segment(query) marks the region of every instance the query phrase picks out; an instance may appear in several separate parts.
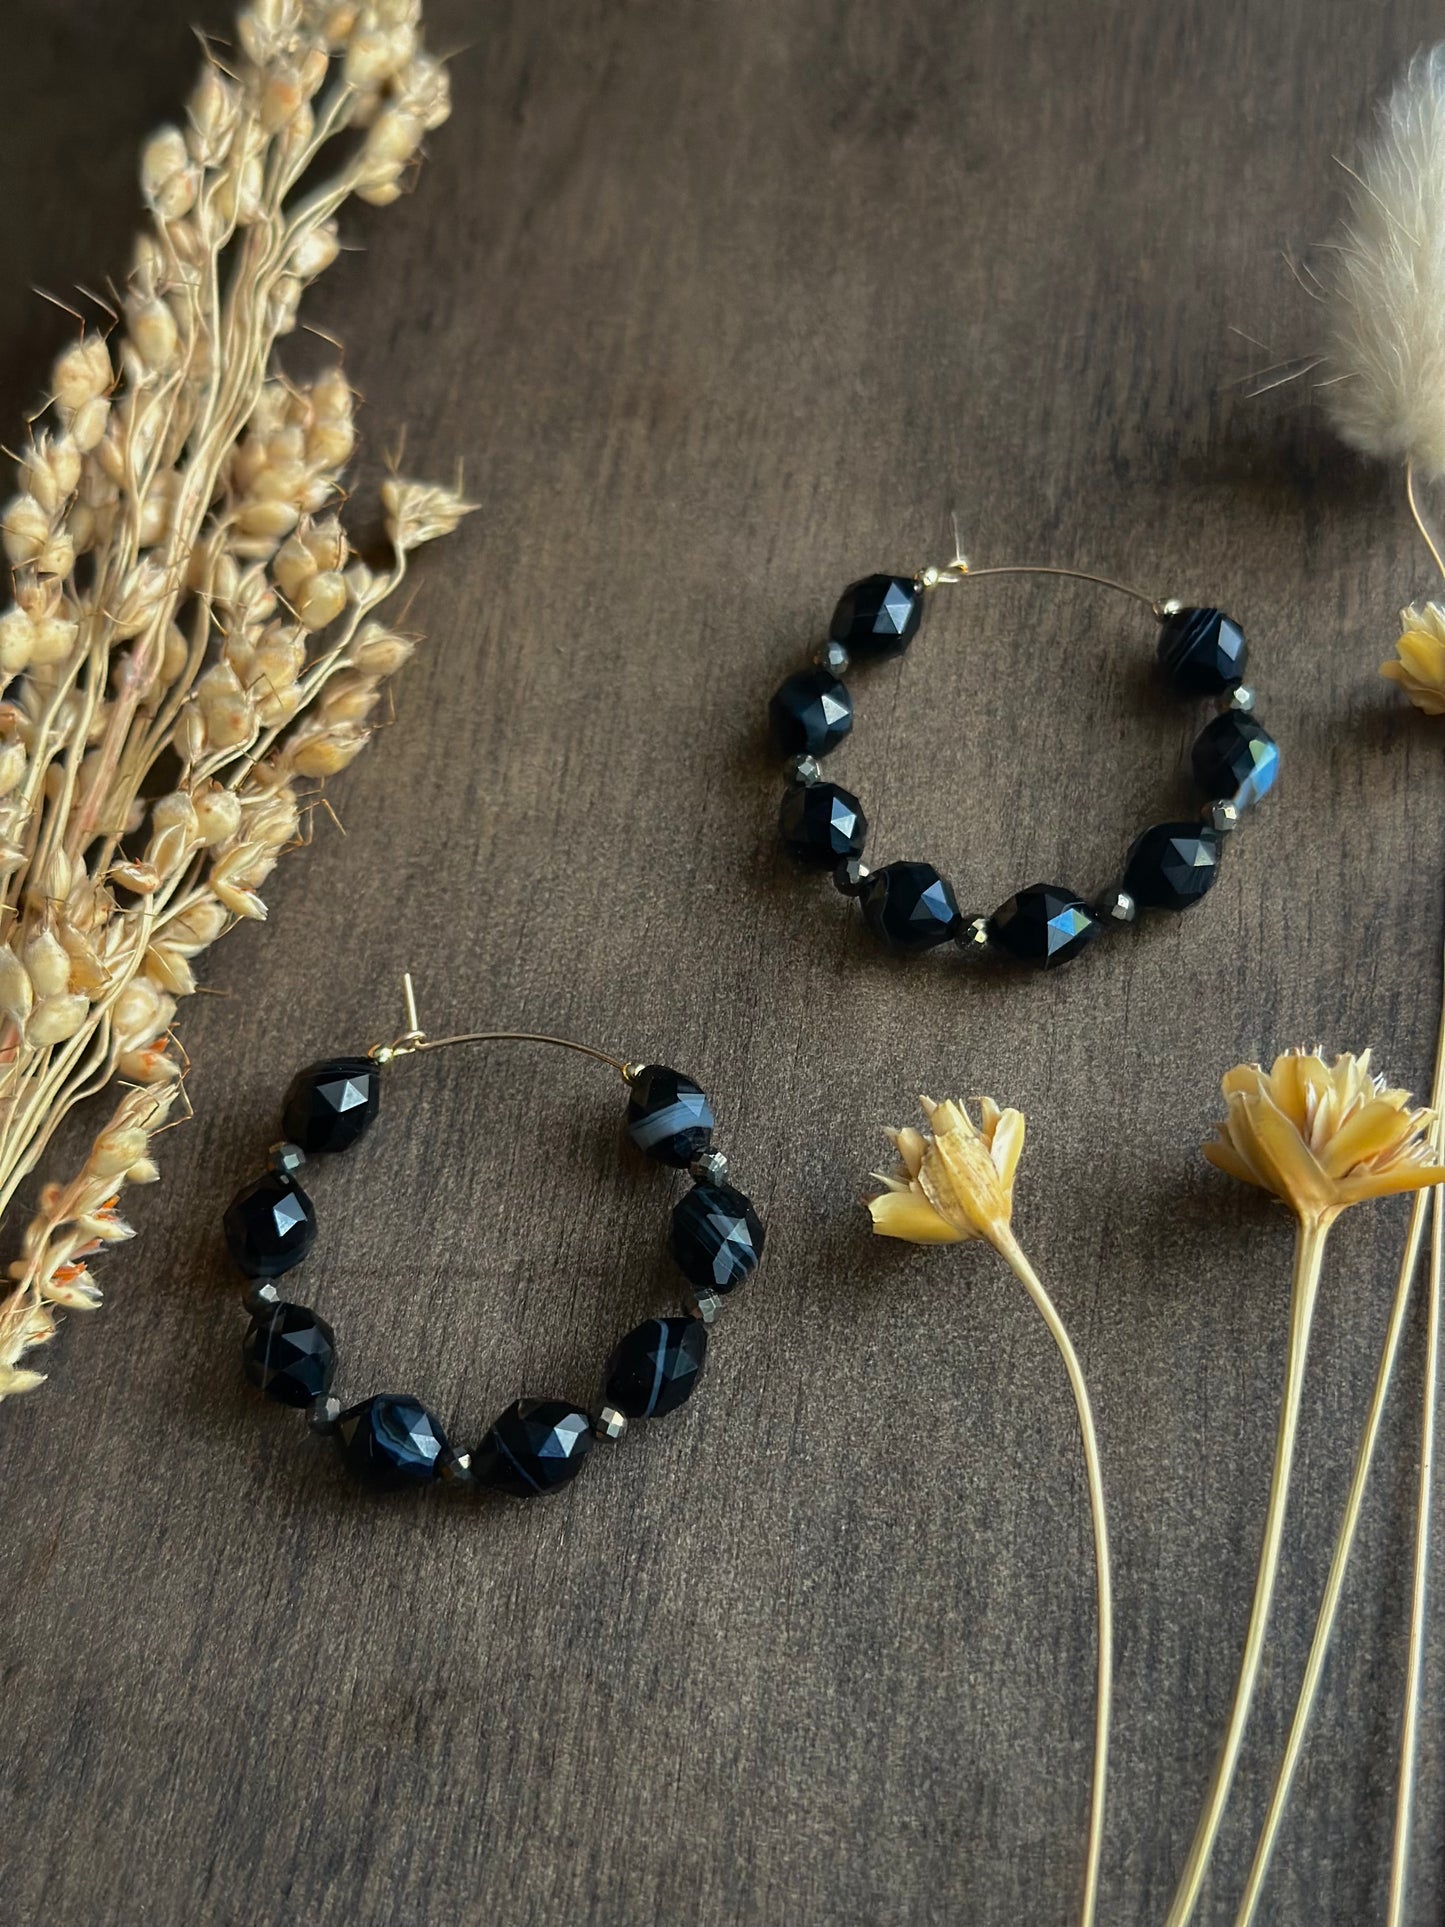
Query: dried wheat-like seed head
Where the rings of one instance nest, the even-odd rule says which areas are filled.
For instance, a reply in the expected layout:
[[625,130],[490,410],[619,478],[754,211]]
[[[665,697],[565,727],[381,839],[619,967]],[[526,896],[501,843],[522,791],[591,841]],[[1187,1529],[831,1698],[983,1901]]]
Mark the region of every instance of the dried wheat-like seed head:
[[[238,15],[235,58],[205,65],[183,114],[143,144],[139,178],[150,222],[138,240],[116,332],[86,331],[54,364],[48,414],[35,422],[0,522],[12,593],[0,613],[0,885],[9,916],[0,953],[0,1212],[74,1104],[117,1074],[132,1085],[74,1180],[45,1185],[0,1313],[0,1398],[40,1382],[22,1358],[54,1333],[56,1308],[93,1309],[101,1296],[86,1260],[131,1233],[116,1206],[122,1187],[155,1178],[150,1146],[177,1103],[182,1065],[172,1034],[177,1002],[196,988],[196,959],[236,921],[265,919],[264,885],[281,854],[301,841],[302,802],[368,744],[383,685],[415,648],[377,618],[418,546],[452,531],[469,508],[458,490],[393,477],[382,492],[393,562],[380,570],[354,560],[338,513],[356,440],[355,398],[339,367],[298,383],[276,363],[276,343],[293,329],[305,288],[337,258],[344,203],[396,201],[450,107],[446,70],[421,44],[421,0],[255,0]],[[173,755],[180,781],[153,802],[152,770]]]

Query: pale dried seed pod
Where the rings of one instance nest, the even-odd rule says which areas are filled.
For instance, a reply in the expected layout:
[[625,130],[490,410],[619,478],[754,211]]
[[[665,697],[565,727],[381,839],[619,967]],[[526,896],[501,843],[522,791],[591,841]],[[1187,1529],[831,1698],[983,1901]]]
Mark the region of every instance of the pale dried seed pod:
[[0,525],[6,557],[17,567],[37,564],[46,551],[53,535],[53,518],[33,495],[23,494],[15,496],[6,507]]
[[347,605],[347,585],[344,575],[337,571],[327,571],[317,575],[302,587],[295,600],[295,608],[298,619],[309,631],[318,632],[337,619]]
[[203,846],[213,847],[237,835],[241,820],[241,805],[236,793],[212,782],[194,795],[194,815],[198,840]]
[[108,873],[109,879],[117,885],[135,894],[145,896],[151,895],[159,888],[162,881],[162,874],[152,863],[130,860],[122,860],[113,864]]
[[133,305],[129,315],[130,335],[146,368],[152,373],[163,374],[173,369],[179,360],[180,340],[176,318],[169,304],[163,299],[156,298]]
[[337,675],[328,683],[320,700],[320,715],[328,727],[341,723],[363,722],[374,710],[380,699],[380,691],[374,678],[353,672],[344,672]]
[[88,1017],[90,1006],[88,997],[78,992],[47,997],[37,1003],[25,1027],[26,1042],[38,1049],[66,1042],[77,1033]]
[[49,666],[68,660],[75,648],[79,632],[77,622],[58,616],[51,616],[31,621],[31,645],[29,661],[32,665]]
[[108,395],[114,383],[114,372],[106,342],[97,333],[83,338],[61,354],[54,365],[52,383],[55,402],[63,414],[73,414],[89,403]]
[[97,1175],[113,1177],[122,1174],[148,1153],[149,1133],[137,1124],[122,1124],[104,1131],[97,1137],[88,1161],[88,1168]]
[[300,733],[283,747],[282,759],[297,776],[322,779],[338,773],[350,764],[365,746],[371,733],[363,725],[339,724],[334,727],[316,727]]
[[172,737],[173,746],[182,763],[188,767],[196,763],[205,752],[206,742],[206,723],[198,703],[193,700],[185,705],[178,718]]
[[81,453],[68,437],[54,437],[47,431],[41,431],[26,449],[21,462],[22,474],[26,492],[39,503],[48,517],[55,518],[78,486],[81,470]]
[[169,1024],[174,1013],[174,1005],[151,984],[143,979],[134,979],[119,994],[112,1008],[112,1022],[117,1036],[131,1045],[151,1040]]
[[162,127],[143,148],[140,174],[142,191],[149,206],[162,224],[177,221],[189,213],[195,202],[200,183],[200,170],[191,157],[185,137],[178,127]]
[[137,634],[151,622],[167,600],[171,584],[170,574],[163,560],[157,557],[145,557],[130,572],[116,601],[108,608],[114,639],[124,641]]
[[241,109],[239,91],[212,65],[207,65],[193,90],[188,107],[189,134],[188,145],[193,158],[204,167],[218,167],[225,157],[235,132]]
[[333,220],[302,232],[293,249],[289,262],[291,273],[300,281],[310,283],[335,263],[340,251],[339,229]]
[[70,974],[70,960],[63,946],[51,930],[42,929],[35,932],[25,944],[24,963],[38,999],[58,996],[69,988]]
[[154,984],[177,999],[194,994],[195,979],[188,960],[181,952],[161,939],[152,943],[146,953],[144,970]]
[[210,872],[209,883],[220,902],[236,916],[255,921],[265,921],[267,914],[266,906],[252,885],[251,868],[256,859],[254,851],[247,845],[216,860]]
[[18,736],[0,742],[0,798],[8,796],[17,788],[27,768],[28,756],[25,742]]
[[229,921],[222,906],[213,898],[203,897],[169,921],[166,931],[167,939],[185,954],[196,954],[207,947],[221,935]]
[[8,944],[0,947],[0,1011],[23,1028],[34,1005],[34,988],[29,974],[21,960]]

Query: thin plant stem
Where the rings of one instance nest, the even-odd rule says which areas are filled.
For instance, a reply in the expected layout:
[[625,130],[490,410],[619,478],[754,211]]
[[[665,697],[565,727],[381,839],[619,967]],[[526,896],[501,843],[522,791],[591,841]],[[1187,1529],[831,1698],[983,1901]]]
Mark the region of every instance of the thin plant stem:
[[1442,1283],[1442,1217],[1445,1207],[1438,1185],[1434,1190],[1431,1250],[1428,1277],[1428,1316],[1410,1632],[1387,1916],[1388,1927],[1401,1927],[1404,1916],[1417,1761],[1419,1713],[1422,1686],[1428,1590],[1429,1529],[1433,1479],[1435,1416],[1437,1399]]
[[1113,1670],[1113,1629],[1110,1557],[1101,1463],[1093,1415],[1082,1368],[1071,1339],[1049,1295],[1010,1230],[998,1240],[998,1247],[1037,1308],[1064,1362],[1076,1406],[1083,1447],[1094,1538],[1097,1597],[1097,1675],[1094,1758],[1080,1927],[1094,1927],[1103,1843]]
[[1291,1470],[1297,1436],[1307,1353],[1330,1219],[1300,1219],[1295,1246],[1286,1373],[1266,1515],[1264,1536],[1250,1617],[1228,1725],[1183,1872],[1166,1919],[1166,1927],[1184,1927],[1194,1913],[1231,1790],[1256,1685],[1278,1571]]
[[[1383,1414],[1398,1355],[1419,1259],[1430,1192],[1420,1191],[1414,1195],[1405,1246],[1380,1359],[1324,1593],[1285,1750],[1276,1777],[1236,1920],[1236,1927],[1250,1927],[1260,1899],[1322,1677],[1382,1424]],[[1442,958],[1442,1010],[1437,1035],[1430,1101],[1437,1120],[1433,1131],[1438,1149],[1441,1133],[1439,1114],[1445,1099],[1445,962]],[[1438,1263],[1440,1222],[1437,1209],[1432,1232],[1432,1267]]]
[[1408,1236],[1369,1407],[1291,1727],[1236,1919],[1236,1927],[1250,1927],[1259,1903],[1320,1684],[1380,1432],[1386,1400],[1399,1351],[1421,1247],[1429,1192],[1415,1193]]
[[1417,529],[1442,576],[1445,577],[1445,561],[1423,518],[1417,499],[1414,482],[1413,461],[1407,460],[1405,470],[1406,496],[1411,515]]

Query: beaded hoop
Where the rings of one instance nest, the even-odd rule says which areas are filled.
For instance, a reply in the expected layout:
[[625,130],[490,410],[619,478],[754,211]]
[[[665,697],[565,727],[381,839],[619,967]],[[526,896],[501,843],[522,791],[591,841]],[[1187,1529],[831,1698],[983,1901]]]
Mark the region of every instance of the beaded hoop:
[[[412,1028],[392,1045],[311,1065],[295,1077],[284,1100],[283,1141],[272,1147],[266,1172],[241,1190],[223,1215],[229,1254],[250,1281],[245,1302],[253,1320],[241,1347],[245,1375],[271,1401],[309,1411],[312,1430],[333,1436],[350,1468],[376,1484],[400,1488],[442,1480],[454,1487],[474,1485],[523,1498],[554,1492],[576,1477],[596,1440],[617,1441],[633,1423],[673,1412],[689,1398],[704,1368],[710,1331],[729,1293],[752,1274],[763,1252],[765,1228],[748,1199],[727,1184],[727,1160],[711,1147],[714,1118],[707,1096],[694,1081],[666,1067],[624,1063],[586,1045],[524,1033],[477,1033],[431,1041],[417,1028],[410,979],[406,982]],[[344,1152],[368,1131],[378,1115],[382,1067],[396,1059],[465,1042],[545,1043],[584,1054],[617,1070],[629,1087],[625,1136],[651,1161],[690,1172],[693,1187],[672,1208],[670,1250],[691,1288],[680,1314],[649,1319],[622,1337],[604,1367],[602,1402],[591,1412],[562,1399],[518,1400],[496,1419],[472,1452],[452,1446],[435,1414],[413,1397],[378,1393],[345,1410],[331,1392],[337,1352],[332,1327],[311,1308],[283,1300],[275,1281],[304,1259],[318,1236],[315,1209],[296,1176],[309,1155]]]
[[[1239,624],[1216,608],[1196,608],[1155,599],[1110,578],[1072,569],[1010,566],[973,569],[962,558],[914,576],[872,575],[848,586],[834,610],[827,641],[814,655],[813,666],[787,678],[770,700],[773,743],[789,760],[790,785],[779,812],[782,841],[789,854],[806,868],[832,871],[837,889],[858,899],[868,928],[891,950],[912,955],[952,941],[968,951],[999,950],[1016,961],[1048,969],[1077,956],[1103,929],[1133,923],[1140,908],[1183,911],[1207,893],[1218,875],[1225,837],[1274,784],[1279,766],[1278,744],[1253,717],[1254,694],[1244,683],[1248,646]],[[1220,710],[1192,745],[1192,769],[1205,801],[1198,821],[1163,821],[1146,828],[1130,846],[1119,883],[1091,901],[1064,885],[1038,883],[1020,890],[990,915],[964,915],[948,882],[931,864],[904,860],[871,871],[862,858],[869,825],[857,796],[822,777],[819,761],[837,748],[853,729],[853,700],[841,676],[848,668],[902,656],[920,628],[926,596],[938,586],[991,575],[1058,575],[1102,586],[1147,605],[1160,625],[1157,658],[1170,687],[1183,696],[1215,696]]]

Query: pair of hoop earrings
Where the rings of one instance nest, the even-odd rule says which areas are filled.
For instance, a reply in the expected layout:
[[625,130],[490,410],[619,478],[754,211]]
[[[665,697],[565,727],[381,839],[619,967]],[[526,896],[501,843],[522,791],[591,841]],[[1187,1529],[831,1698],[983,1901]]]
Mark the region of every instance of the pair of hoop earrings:
[[[1018,963],[1049,969],[1076,957],[1105,930],[1135,923],[1140,909],[1181,911],[1200,901],[1217,879],[1226,838],[1273,785],[1279,769],[1279,746],[1253,716],[1254,694],[1244,681],[1248,648],[1241,625],[1215,607],[1189,607],[1087,571],[1039,565],[972,568],[960,554],[949,563],[912,574],[876,574],[849,585],[834,610],[827,641],[814,653],[811,667],[788,677],[772,697],[769,714],[774,744],[788,759],[789,787],[782,801],[779,826],[784,847],[804,868],[831,871],[838,890],[858,900],[867,927],[890,951],[915,955],[950,942],[971,953],[999,952]],[[1157,661],[1172,691],[1187,698],[1214,697],[1221,711],[1192,745],[1192,768],[1204,802],[1198,820],[1162,821],[1147,827],[1130,846],[1118,882],[1091,899],[1060,883],[1036,883],[1019,890],[991,914],[964,914],[948,881],[929,862],[895,861],[873,871],[863,860],[868,821],[856,795],[822,777],[820,762],[842,744],[853,728],[854,705],[842,675],[855,664],[863,667],[902,656],[920,629],[926,601],[940,586],[1010,575],[1064,577],[1101,587],[1147,607],[1159,624]]]
[[[272,1402],[307,1411],[312,1431],[333,1437],[350,1469],[371,1483],[396,1488],[443,1482],[529,1498],[557,1491],[577,1477],[596,1442],[616,1442],[636,1423],[672,1413],[690,1397],[703,1371],[711,1331],[729,1294],[751,1276],[763,1254],[765,1227],[748,1198],[728,1184],[728,1162],[712,1145],[714,1114],[704,1090],[690,1078],[665,1066],[626,1062],[588,1045],[534,1033],[482,1032],[432,1039],[420,1028],[412,979],[404,978],[409,1027],[397,1039],[358,1057],[337,1057],[306,1067],[294,1079],[283,1102],[283,1139],[271,1147],[265,1172],[238,1192],[223,1217],[229,1253],[248,1280],[244,1303],[252,1318],[241,1349],[245,1376]],[[338,1362],[331,1324],[310,1308],[283,1298],[276,1281],[303,1261],[319,1235],[316,1212],[297,1175],[312,1157],[348,1151],[368,1132],[378,1116],[384,1070],[402,1060],[471,1043],[525,1043],[576,1052],[613,1069],[629,1088],[624,1134],[638,1152],[655,1163],[688,1172],[693,1184],[671,1210],[669,1249],[689,1288],[679,1312],[649,1319],[623,1336],[603,1367],[601,1399],[589,1409],[558,1398],[516,1400],[492,1422],[473,1451],[454,1446],[435,1413],[411,1395],[377,1393],[346,1409],[330,1391]]]

